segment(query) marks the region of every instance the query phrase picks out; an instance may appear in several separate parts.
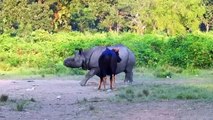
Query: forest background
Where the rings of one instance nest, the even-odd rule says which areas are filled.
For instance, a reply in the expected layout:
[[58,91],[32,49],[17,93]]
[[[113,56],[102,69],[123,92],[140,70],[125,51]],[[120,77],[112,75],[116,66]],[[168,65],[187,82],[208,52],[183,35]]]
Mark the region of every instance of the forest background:
[[0,0],[0,70],[2,74],[8,73],[35,74],[46,74],[65,73],[82,74],[81,70],[69,70],[63,66],[63,60],[67,57],[73,55],[75,47],[81,47],[87,49],[99,45],[106,45],[123,44],[129,47],[135,53],[137,61],[137,67],[143,67],[154,68],[158,67],[169,68],[176,72],[186,69],[194,70],[195,69],[211,69],[213,66],[213,34],[212,30],[213,20],[213,0],[122,0]]

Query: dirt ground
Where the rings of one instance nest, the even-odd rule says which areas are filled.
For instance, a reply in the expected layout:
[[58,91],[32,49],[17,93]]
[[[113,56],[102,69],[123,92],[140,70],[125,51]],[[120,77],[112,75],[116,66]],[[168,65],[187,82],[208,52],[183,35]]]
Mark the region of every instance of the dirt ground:
[[[0,94],[7,94],[9,98],[8,102],[0,104],[0,120],[120,120],[187,120],[213,120],[213,102],[196,101],[192,100],[187,101],[181,100],[157,101],[149,101],[137,103],[125,103],[111,102],[106,99],[115,95],[117,91],[97,91],[98,82],[98,78],[95,77],[91,79],[85,87],[81,87],[79,83],[83,76],[67,76],[65,77],[49,77],[41,78],[43,77],[20,78],[1,78],[0,83]],[[16,101],[24,100],[28,100],[32,98],[36,101],[35,102],[31,102],[26,105],[23,111],[16,111]],[[123,83],[123,80],[117,80],[116,82],[117,88],[128,86]],[[147,81],[142,81],[137,80],[133,83],[136,84]],[[171,84],[179,84],[180,80],[175,83]],[[150,82],[161,82],[153,80]]]

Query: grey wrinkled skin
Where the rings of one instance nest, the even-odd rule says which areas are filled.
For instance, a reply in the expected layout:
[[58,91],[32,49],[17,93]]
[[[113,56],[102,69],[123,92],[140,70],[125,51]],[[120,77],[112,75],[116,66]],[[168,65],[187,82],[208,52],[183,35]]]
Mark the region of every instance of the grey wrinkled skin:
[[[81,86],[85,86],[88,80],[95,75],[99,76],[99,69],[98,60],[100,56],[102,53],[106,48],[105,46],[96,46],[91,49],[87,50],[82,50],[84,51],[78,50],[80,51],[76,52],[74,56],[66,59],[64,60],[64,64],[66,67],[75,68],[80,68],[80,67],[85,70],[89,70],[85,77],[80,83]],[[119,50],[119,55],[122,60],[121,62],[117,64],[116,74],[118,74],[122,72],[125,72],[125,78],[124,82],[133,82],[133,68],[135,64],[136,61],[133,52],[123,45],[120,44],[118,45],[108,47],[109,49],[118,48]]]

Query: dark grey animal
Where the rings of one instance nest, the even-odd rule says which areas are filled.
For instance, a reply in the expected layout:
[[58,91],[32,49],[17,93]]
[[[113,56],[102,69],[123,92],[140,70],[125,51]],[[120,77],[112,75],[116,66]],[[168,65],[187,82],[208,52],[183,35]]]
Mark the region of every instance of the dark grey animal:
[[[84,79],[80,82],[81,86],[85,86],[88,80],[95,75],[99,76],[100,74],[99,66],[98,64],[98,60],[102,53],[106,48],[105,46],[96,46],[91,49],[87,50],[84,51],[80,49],[74,56],[75,57],[71,57],[64,60],[64,65],[67,67],[76,68],[80,68],[80,67],[85,70],[89,70]],[[123,72],[125,72],[125,78],[124,82],[132,82],[133,80],[133,68],[135,64],[135,57],[132,51],[131,51],[125,46],[120,44],[118,45],[107,47],[110,49],[116,48],[119,49],[119,55],[122,60],[121,62],[117,64],[116,74]]]
[[102,82],[104,85],[104,89],[107,87],[105,87],[106,85],[107,75],[111,76],[110,77],[110,89],[113,89],[113,83],[115,83],[115,76],[117,67],[117,63],[121,62],[121,59],[119,55],[119,49],[113,49],[111,50],[107,48],[106,49],[101,55],[99,58],[98,63],[99,63],[100,75],[99,74],[100,78],[100,81],[98,89],[100,90],[101,88]]

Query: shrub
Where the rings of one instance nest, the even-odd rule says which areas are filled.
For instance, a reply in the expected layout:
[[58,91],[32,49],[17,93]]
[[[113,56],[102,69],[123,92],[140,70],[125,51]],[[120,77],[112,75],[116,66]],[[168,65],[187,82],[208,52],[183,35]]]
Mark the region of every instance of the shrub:
[[209,68],[213,66],[213,63],[211,62],[213,59],[213,38],[208,37],[201,34],[196,35],[194,34],[190,34],[185,36],[180,36],[173,38],[170,39],[167,44],[167,48],[168,50],[166,51],[167,57],[167,61],[172,65],[181,67],[185,68],[189,67],[200,68]]
[[171,78],[172,76],[172,72],[163,67],[159,67],[155,70],[154,75],[155,76],[161,78]]
[[16,110],[19,111],[23,111],[24,109],[24,107],[26,103],[27,102],[23,101],[21,102],[16,104]]
[[[37,69],[40,73],[44,74],[46,73],[50,74],[61,73],[69,73],[67,69],[63,66],[62,62],[66,57],[71,56],[75,53],[75,49],[80,47],[84,49],[88,49],[98,45],[108,45],[121,44],[125,45],[131,49],[134,53],[136,57],[136,65],[139,67],[150,67],[155,68],[158,66],[174,66],[174,68],[213,68],[213,33],[203,33],[189,34],[184,36],[178,35],[179,36],[168,37],[160,35],[155,35],[151,34],[141,35],[133,33],[123,33],[119,34],[115,33],[90,33],[68,32],[62,32],[54,34],[50,34],[44,31],[33,31],[29,36],[21,37],[10,37],[10,35],[4,34],[0,35],[0,62],[1,70],[9,70],[13,71],[13,68],[25,68],[25,70],[29,70],[30,68]],[[83,73],[78,70],[70,70],[74,73]]]

